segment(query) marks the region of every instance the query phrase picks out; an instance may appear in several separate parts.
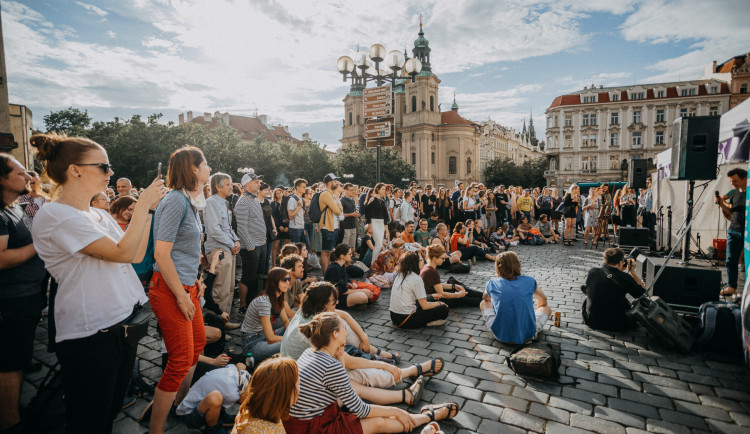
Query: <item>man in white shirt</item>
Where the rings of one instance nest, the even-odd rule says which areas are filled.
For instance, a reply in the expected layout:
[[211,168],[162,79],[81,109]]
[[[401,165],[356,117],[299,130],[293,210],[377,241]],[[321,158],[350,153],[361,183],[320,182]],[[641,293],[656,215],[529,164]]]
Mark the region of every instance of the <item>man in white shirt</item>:
[[305,179],[298,179],[294,180],[294,193],[288,198],[287,209],[289,220],[289,232],[290,238],[292,243],[300,242],[304,242],[304,232],[305,228],[304,213],[304,202],[302,199],[306,190],[307,182]]

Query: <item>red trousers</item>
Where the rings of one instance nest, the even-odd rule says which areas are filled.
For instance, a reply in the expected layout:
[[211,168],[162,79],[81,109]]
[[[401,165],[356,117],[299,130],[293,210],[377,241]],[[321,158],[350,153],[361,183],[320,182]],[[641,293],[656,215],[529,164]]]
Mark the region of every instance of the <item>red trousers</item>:
[[150,304],[157,319],[168,354],[168,361],[157,387],[161,390],[167,392],[176,392],[192,366],[196,365],[206,343],[205,328],[196,285],[190,286],[183,285],[195,307],[195,313],[192,321],[187,320],[178,306],[174,295],[167,285],[160,273],[154,271],[149,291]]

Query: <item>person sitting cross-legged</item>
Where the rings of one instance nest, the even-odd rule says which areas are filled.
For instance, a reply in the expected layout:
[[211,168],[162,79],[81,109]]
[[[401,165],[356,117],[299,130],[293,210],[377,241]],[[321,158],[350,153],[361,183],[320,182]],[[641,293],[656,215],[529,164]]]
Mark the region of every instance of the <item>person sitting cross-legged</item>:
[[482,292],[474,289],[466,288],[458,284],[442,283],[440,275],[437,269],[441,264],[449,258],[442,245],[438,244],[433,244],[427,248],[427,254],[429,263],[422,268],[420,272],[429,301],[435,301],[440,300],[446,303],[450,307],[459,307],[463,306],[476,307],[479,305],[482,299]]
[[330,255],[331,262],[325,273],[325,280],[335,285],[339,292],[339,301],[337,307],[341,309],[352,307],[358,305],[370,303],[374,303],[380,296],[381,288],[367,282],[355,281],[349,281],[347,273],[345,269],[346,264],[351,262],[353,250],[346,244],[342,243],[335,247]]
[[402,257],[399,263],[399,272],[393,284],[389,309],[391,320],[396,327],[411,329],[445,324],[449,311],[447,304],[439,301],[428,301],[424,283],[419,274],[420,270],[420,256],[415,252],[407,252]]
[[[495,269],[498,277],[492,279],[487,283],[480,307],[487,326],[498,340],[504,343],[515,344],[522,344],[528,340],[534,338],[549,318],[551,310],[547,303],[546,295],[542,291],[533,277],[521,275],[521,264],[517,254],[513,252],[503,252],[498,255],[495,262]],[[534,300],[537,300],[537,309],[534,308]]]

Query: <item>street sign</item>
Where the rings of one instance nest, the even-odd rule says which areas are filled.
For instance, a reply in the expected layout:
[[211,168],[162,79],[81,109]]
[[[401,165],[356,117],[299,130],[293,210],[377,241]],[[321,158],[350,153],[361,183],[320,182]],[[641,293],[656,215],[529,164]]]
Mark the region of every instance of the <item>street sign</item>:
[[[390,138],[381,139],[381,147],[394,147],[395,145],[395,138],[392,137]],[[369,148],[376,148],[377,146],[377,140],[368,140],[366,143],[366,147]]]
[[365,139],[369,140],[374,139],[388,137],[392,136],[392,125],[393,125],[391,121],[384,121],[386,122],[381,122],[365,123]]
[[392,90],[391,85],[387,85],[366,89],[363,92],[364,114],[365,119],[370,119],[380,117],[389,116],[393,114],[392,105]]

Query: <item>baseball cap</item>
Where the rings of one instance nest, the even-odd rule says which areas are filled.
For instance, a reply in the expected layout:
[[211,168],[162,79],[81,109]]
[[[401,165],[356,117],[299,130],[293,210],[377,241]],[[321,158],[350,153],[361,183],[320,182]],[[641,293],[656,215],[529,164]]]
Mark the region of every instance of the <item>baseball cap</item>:
[[340,179],[337,177],[332,173],[328,173],[324,178],[324,183],[326,184],[331,181]]
[[248,169],[250,170],[244,174],[241,180],[241,185],[244,187],[245,184],[254,180],[263,178],[263,175],[259,175],[255,173],[254,169]]

